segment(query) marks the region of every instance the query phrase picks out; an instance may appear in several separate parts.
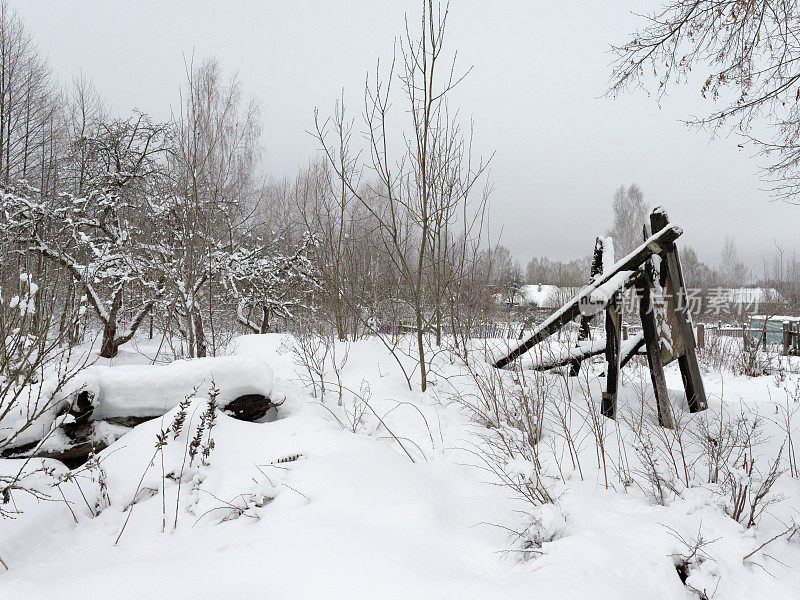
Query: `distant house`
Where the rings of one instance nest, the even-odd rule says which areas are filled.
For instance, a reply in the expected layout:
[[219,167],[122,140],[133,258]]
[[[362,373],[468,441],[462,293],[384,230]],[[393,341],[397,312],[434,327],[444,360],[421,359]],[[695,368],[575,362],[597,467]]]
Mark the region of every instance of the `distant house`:
[[[515,304],[524,307],[544,309],[556,309],[562,306],[578,293],[581,288],[562,287],[546,284],[530,284],[521,286],[515,295]],[[508,305],[508,300],[506,295],[498,293],[494,295],[496,303]]]

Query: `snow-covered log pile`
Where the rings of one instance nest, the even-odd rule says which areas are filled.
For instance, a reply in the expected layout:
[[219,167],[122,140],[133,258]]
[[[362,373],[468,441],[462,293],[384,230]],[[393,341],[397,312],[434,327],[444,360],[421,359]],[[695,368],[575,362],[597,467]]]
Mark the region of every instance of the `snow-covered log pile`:
[[[277,405],[272,400],[273,372],[267,363],[255,357],[231,356],[178,361],[165,365],[93,366],[83,369],[51,400],[52,408],[16,438],[12,446],[3,449],[2,456],[39,456],[71,461],[78,461],[106,446],[127,432],[129,428],[150,419],[162,416],[185,400],[195,397],[213,397],[217,407],[232,416],[247,421],[262,419],[269,409]],[[22,402],[15,414],[3,420],[3,429],[14,429],[15,422],[22,423],[30,409]],[[41,402],[41,390],[47,387],[46,382],[31,397]]]

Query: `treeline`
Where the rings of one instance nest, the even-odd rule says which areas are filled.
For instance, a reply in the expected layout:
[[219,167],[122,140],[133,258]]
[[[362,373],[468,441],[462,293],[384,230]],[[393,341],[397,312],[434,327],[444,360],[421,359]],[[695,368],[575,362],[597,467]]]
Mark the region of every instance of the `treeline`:
[[[196,357],[214,353],[239,331],[264,332],[311,326],[343,339],[381,331],[387,323],[405,322],[416,332],[421,386],[427,384],[424,335],[430,332],[438,345],[445,334],[464,341],[492,308],[492,285],[498,269],[485,226],[489,187],[484,177],[487,161],[472,155],[472,125],[461,123],[448,99],[462,78],[453,57],[442,52],[447,10],[423,3],[423,26],[417,34],[407,32],[392,68],[372,76],[365,89],[363,122],[356,124],[341,100],[327,114],[309,115],[322,152],[293,178],[271,181],[260,165],[261,121],[257,102],[244,94],[240,80],[226,75],[214,58],[189,65],[168,121],[159,123],[143,112],[113,115],[87,78],[62,86],[36,48],[31,33],[4,0],[0,12],[0,183],[3,193],[0,233],[1,327],[39,339],[54,335],[67,344],[78,344],[97,332],[102,356],[111,357],[144,329],[177,355]],[[354,128],[368,132],[366,139],[353,135]],[[399,131],[387,122],[404,122]]]

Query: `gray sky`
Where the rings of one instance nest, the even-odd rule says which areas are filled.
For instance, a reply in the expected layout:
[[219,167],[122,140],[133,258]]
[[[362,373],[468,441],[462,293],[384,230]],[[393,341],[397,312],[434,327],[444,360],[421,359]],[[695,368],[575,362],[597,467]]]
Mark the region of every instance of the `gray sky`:
[[[590,252],[594,236],[609,227],[611,198],[617,186],[638,182],[649,205],[662,204],[685,231],[683,242],[693,245],[705,261],[716,263],[726,235],[735,235],[741,256],[760,274],[762,255],[773,256],[776,242],[788,252],[800,252],[800,208],[772,201],[756,177],[757,161],[731,137],[709,141],[708,134],[689,130],[678,120],[708,110],[695,85],[677,90],[660,106],[640,91],[615,100],[602,98],[609,72],[608,44],[623,41],[638,21],[629,11],[646,12],[659,4],[651,0],[568,2],[452,0],[447,43],[459,52],[459,65],[475,67],[456,97],[463,115],[475,117],[477,146],[484,155],[496,151],[490,173],[493,186],[491,221],[496,230],[502,227],[502,240],[523,263],[536,254],[566,259]],[[11,0],[63,81],[81,72],[88,75],[116,111],[124,113],[135,107],[162,119],[168,116],[184,74],[184,57],[216,55],[226,70],[238,70],[246,91],[260,98],[264,123],[264,160],[267,171],[275,177],[294,174],[317,151],[317,143],[306,132],[312,128],[314,107],[328,113],[343,88],[351,106],[359,105],[366,71],[373,70],[377,57],[390,58],[394,38],[402,32],[404,12],[416,19],[418,1],[319,1],[81,0],[69,3],[50,0]]]

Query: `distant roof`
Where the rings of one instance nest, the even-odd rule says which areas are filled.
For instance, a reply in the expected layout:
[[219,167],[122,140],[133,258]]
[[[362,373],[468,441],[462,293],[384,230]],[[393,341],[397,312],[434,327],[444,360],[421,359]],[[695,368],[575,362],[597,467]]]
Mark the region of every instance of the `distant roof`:
[[570,300],[577,292],[581,288],[562,287],[546,284],[533,284],[531,285],[525,285],[520,288],[520,295],[523,299],[521,303],[542,308],[558,308]]

